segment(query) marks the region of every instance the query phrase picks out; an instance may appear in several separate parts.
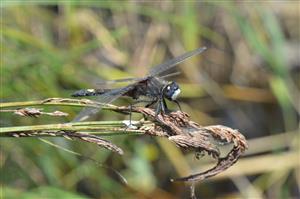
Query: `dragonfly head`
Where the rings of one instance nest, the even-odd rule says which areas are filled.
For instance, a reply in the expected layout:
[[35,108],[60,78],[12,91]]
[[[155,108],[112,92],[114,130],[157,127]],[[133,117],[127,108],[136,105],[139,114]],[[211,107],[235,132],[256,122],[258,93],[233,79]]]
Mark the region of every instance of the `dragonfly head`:
[[175,82],[173,81],[169,83],[164,87],[163,91],[164,97],[165,97],[169,100],[171,101],[175,101],[180,93],[181,91],[178,84]]

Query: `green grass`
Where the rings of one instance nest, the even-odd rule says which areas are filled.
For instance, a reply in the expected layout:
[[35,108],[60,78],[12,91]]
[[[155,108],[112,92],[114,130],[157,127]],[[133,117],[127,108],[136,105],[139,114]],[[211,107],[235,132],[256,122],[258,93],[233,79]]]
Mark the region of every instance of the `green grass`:
[[[1,102],[10,102],[39,100],[51,97],[68,97],[77,89],[95,86],[101,79],[112,79],[136,76],[142,76],[151,66],[187,51],[206,45],[210,47],[205,53],[190,60],[178,67],[183,73],[175,79],[183,86],[180,100],[184,110],[190,113],[193,120],[203,125],[210,124],[224,124],[240,130],[248,139],[268,136],[269,142],[273,142],[272,136],[292,131],[298,141],[299,127],[299,79],[299,70],[294,72],[289,52],[299,50],[291,47],[290,43],[299,43],[299,32],[294,24],[299,24],[299,13],[296,8],[300,2],[278,3],[274,1],[259,4],[248,2],[235,3],[231,1],[218,2],[174,1],[133,3],[129,1],[70,1],[63,3],[56,1],[1,1]],[[93,162],[81,159],[73,155],[44,143],[34,138],[17,139],[13,138],[1,138],[1,181],[3,198],[38,198],[42,197],[71,198],[145,198],[149,196],[181,198],[188,195],[188,190],[183,184],[179,185],[169,182],[170,176],[177,176],[192,168],[199,170],[210,161],[205,158],[197,162],[192,156],[181,152],[177,147],[149,137],[125,136],[114,136],[109,139],[125,150],[124,157],[118,157],[105,150],[101,150],[92,145],[55,138],[50,140],[54,143],[93,158],[118,171],[126,177],[130,186],[126,187],[112,174],[106,169],[97,167]],[[249,164],[238,180],[229,171],[224,173],[222,182],[218,178],[197,185],[196,194],[204,198],[242,197],[248,194],[260,193],[266,198],[288,198],[297,196],[293,189],[299,187],[296,172],[300,165],[280,169],[251,172],[260,157],[259,152],[253,152]],[[81,109],[67,106],[58,109],[71,115],[66,118],[41,117],[37,119],[23,118],[7,113],[1,113],[1,127],[20,126],[69,122]],[[268,145],[264,152],[284,160],[290,153],[299,152],[299,143],[290,142],[286,145],[282,145],[283,141]],[[116,121],[129,118],[123,115],[105,111],[96,118],[102,121]],[[229,190],[219,189],[232,181],[235,186]],[[52,107],[45,107],[44,111],[57,110]],[[120,100],[116,103],[127,104],[128,100]],[[249,151],[255,150],[257,145],[250,146]],[[256,175],[255,181],[246,177]],[[238,166],[230,169],[237,172]],[[248,186],[240,182],[248,182]]]

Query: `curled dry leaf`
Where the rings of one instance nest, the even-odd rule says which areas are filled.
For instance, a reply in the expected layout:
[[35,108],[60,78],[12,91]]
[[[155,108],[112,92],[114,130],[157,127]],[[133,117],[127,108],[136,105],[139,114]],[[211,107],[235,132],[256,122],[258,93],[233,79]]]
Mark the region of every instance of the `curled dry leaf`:
[[[97,145],[105,148],[112,151],[116,152],[121,155],[125,154],[124,153],[122,149],[114,144],[106,140],[102,139],[97,136],[91,135],[86,135],[82,134],[78,136],[78,138],[84,141],[97,144]],[[75,134],[78,135],[78,133]]]
[[[204,172],[176,179],[172,179],[172,181],[190,181],[192,182],[206,179],[215,175],[227,169],[233,165],[248,147],[245,137],[238,131],[222,125],[208,126],[202,126],[190,120],[189,114],[180,111],[172,112],[168,114],[163,114],[155,115],[155,110],[149,108],[139,107],[132,107],[132,111],[141,113],[155,123],[147,126],[142,126],[140,130],[144,130],[147,134],[155,136],[162,136],[166,137],[173,142],[179,147],[186,149],[191,149],[197,152],[201,152],[205,151],[215,159],[217,160],[217,164],[212,168]],[[225,157],[221,158],[218,146],[220,145],[216,143],[225,143],[233,143],[233,148]],[[128,107],[119,107],[117,111],[122,112],[128,111]]]

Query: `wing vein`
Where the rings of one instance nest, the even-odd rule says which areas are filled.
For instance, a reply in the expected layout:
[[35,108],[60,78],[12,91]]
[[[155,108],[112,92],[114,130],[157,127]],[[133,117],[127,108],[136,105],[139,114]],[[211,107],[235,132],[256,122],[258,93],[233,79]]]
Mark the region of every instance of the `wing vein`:
[[203,47],[186,53],[174,58],[163,63],[155,66],[151,69],[148,75],[149,76],[156,76],[168,70],[182,62],[191,57],[199,54],[203,52],[203,51],[207,49],[206,47]]

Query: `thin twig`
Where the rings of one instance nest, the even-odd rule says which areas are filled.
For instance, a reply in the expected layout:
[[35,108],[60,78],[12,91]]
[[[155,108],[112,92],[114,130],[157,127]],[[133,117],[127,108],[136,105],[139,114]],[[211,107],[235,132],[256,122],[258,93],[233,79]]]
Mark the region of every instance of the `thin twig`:
[[0,110],[0,112],[12,112],[17,115],[24,116],[34,117],[38,117],[42,115],[46,115],[59,117],[63,117],[68,116],[68,114],[60,111],[48,112],[43,112],[42,109],[35,108],[31,108],[27,107],[26,108],[12,109],[14,110],[8,109],[6,109]]
[[17,102],[8,102],[0,103],[0,109],[13,107],[17,107],[40,106],[66,106],[85,107],[94,107],[96,108],[100,106],[103,108],[101,109],[112,109],[116,108],[116,106],[108,104],[105,104],[98,102],[86,99],[80,99],[62,98],[47,98],[49,99],[33,101]]
[[12,127],[1,127],[0,130],[0,136],[5,136],[9,133],[27,132],[44,131],[86,131],[86,132],[90,131],[91,133],[98,132],[97,134],[100,135],[104,135],[108,133],[99,134],[101,133],[98,133],[102,131],[109,132],[115,132],[136,133],[145,133],[145,131],[126,128],[126,127],[123,123],[123,128],[119,127],[115,127],[111,126],[114,124],[109,125],[108,126],[109,122],[103,122],[99,121],[98,123],[94,122],[92,126],[87,123],[88,125],[83,125],[83,123],[78,124],[74,123],[53,124],[43,125],[22,126]]

